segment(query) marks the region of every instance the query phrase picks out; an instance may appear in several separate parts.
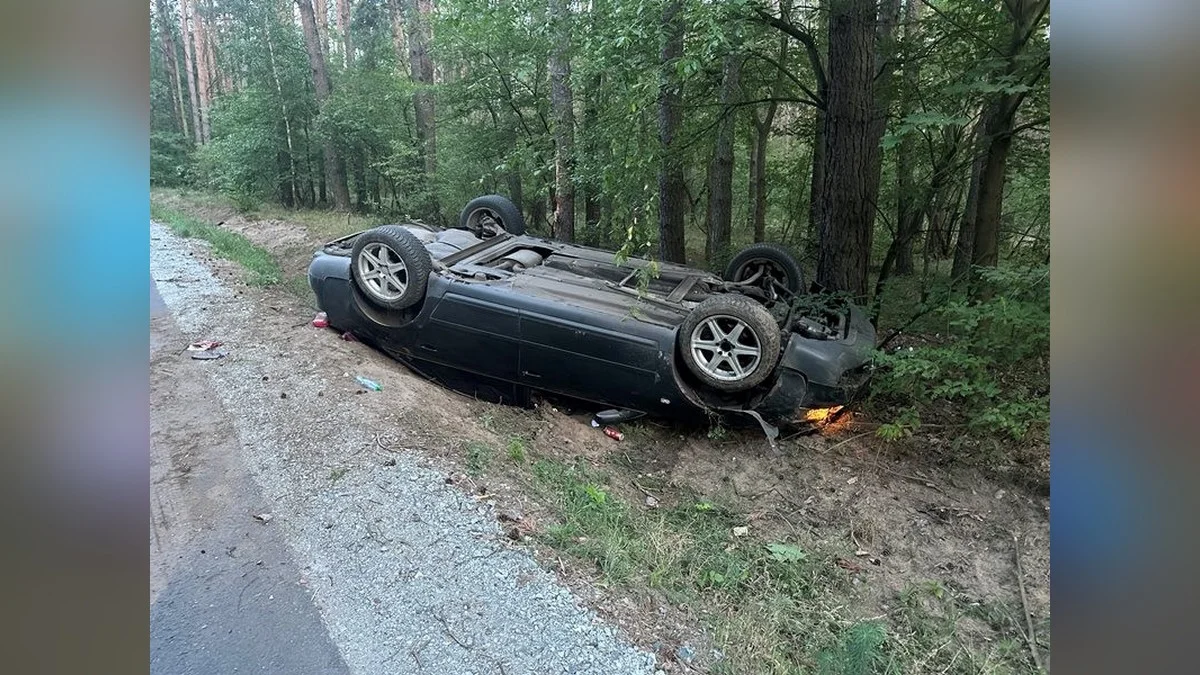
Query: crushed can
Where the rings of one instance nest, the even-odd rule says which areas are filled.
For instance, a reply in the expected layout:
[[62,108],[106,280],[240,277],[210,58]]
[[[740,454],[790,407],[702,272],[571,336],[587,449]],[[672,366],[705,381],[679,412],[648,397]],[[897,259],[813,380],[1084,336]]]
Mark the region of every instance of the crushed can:
[[327,316],[325,312],[318,312],[312,321],[312,326],[319,328],[325,328],[329,325],[327,320]]
[[623,441],[623,433],[611,426],[606,426],[603,430],[604,434],[614,440],[619,441]]

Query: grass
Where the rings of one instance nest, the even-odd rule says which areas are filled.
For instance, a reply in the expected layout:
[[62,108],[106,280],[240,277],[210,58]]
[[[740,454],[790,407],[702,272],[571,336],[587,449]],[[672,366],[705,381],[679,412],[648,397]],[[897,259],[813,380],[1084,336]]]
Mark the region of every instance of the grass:
[[487,470],[495,456],[496,452],[491,446],[477,441],[473,441],[466,444],[465,449],[467,474],[474,476],[482,476]]
[[514,436],[509,439],[507,446],[507,455],[512,462],[518,464],[524,464],[526,460],[526,451],[524,439],[518,436]]
[[[791,541],[764,542],[734,535],[732,528],[746,524],[746,518],[721,503],[688,495],[672,508],[649,510],[631,506],[619,497],[603,474],[589,467],[537,457],[529,467],[533,488],[557,513],[560,520],[535,536],[544,544],[594,565],[603,583],[658,591],[670,603],[685,605],[705,619],[724,657],[713,666],[712,673],[814,673],[818,675],[865,675],[879,673],[1033,673],[1013,609],[973,601],[935,583],[916,585],[902,594],[886,617],[863,618],[850,609],[858,592],[849,573],[836,564],[837,558],[854,556],[836,544],[812,544],[807,547]],[[999,634],[1002,638],[990,641],[982,636]]]
[[223,228],[203,222],[171,208],[151,203],[151,218],[167,226],[178,235],[187,238],[196,238],[209,242],[215,255],[221,258],[233,261],[245,268],[248,274],[247,283],[256,286],[268,286],[280,283],[283,278],[283,273],[278,263],[271,254],[239,234]]

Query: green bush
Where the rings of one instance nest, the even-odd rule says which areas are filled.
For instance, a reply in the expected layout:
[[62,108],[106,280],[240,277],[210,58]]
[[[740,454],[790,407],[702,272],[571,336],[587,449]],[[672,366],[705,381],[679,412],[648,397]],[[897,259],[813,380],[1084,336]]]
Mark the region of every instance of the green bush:
[[1049,415],[1049,267],[1042,265],[1020,268],[979,269],[980,280],[993,291],[990,299],[978,302],[961,297],[946,303],[934,312],[945,332],[930,336],[931,341],[877,355],[880,370],[874,391],[877,398],[898,408],[895,420],[881,429],[881,435],[894,440],[938,411],[962,416],[961,422],[978,432],[1023,440],[1035,434],[1046,434]]

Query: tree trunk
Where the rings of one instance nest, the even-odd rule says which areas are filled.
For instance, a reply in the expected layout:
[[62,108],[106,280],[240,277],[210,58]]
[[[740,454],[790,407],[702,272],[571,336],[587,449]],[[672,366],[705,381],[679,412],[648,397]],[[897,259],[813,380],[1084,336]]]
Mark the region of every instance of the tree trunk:
[[867,296],[867,275],[870,256],[880,156],[879,139],[873,136],[877,111],[874,90],[876,24],[875,3],[871,0],[832,0],[830,17],[829,85],[826,150],[829,159],[822,191],[820,211],[821,240],[818,258],[817,281],[830,291],[846,291],[859,300]]
[[[919,231],[922,218],[922,210],[916,207],[914,172],[917,144],[916,136],[910,132],[904,136],[898,148],[897,163],[897,251],[895,255],[895,273],[899,276],[911,275],[914,271],[913,262],[913,243]],[[911,52],[919,39],[919,23],[922,0],[907,0],[905,11],[905,42],[910,50],[903,67],[903,82],[900,97],[900,119],[905,118],[913,112],[913,97],[919,85],[920,62]]]
[[[782,96],[786,77],[781,69],[777,74],[771,88],[771,100],[767,104],[762,121],[752,111],[752,123],[755,134],[750,153],[749,195],[750,199],[750,223],[755,243],[765,241],[765,225],[767,205],[766,164],[769,141],[778,105],[776,100]],[[780,64],[787,63],[790,41],[786,34],[782,34],[779,41],[778,60]],[[780,0],[780,19],[790,23],[791,0]]]
[[343,68],[350,68],[353,64],[354,60],[354,56],[351,31],[351,11],[350,0],[336,0],[336,4],[338,20],[338,26],[341,37]]
[[667,0],[663,8],[662,25],[664,32],[660,54],[660,74],[658,104],[658,128],[661,156],[658,180],[659,204],[659,254],[665,262],[685,263],[684,214],[686,201],[683,170],[676,146],[676,136],[682,120],[680,85],[675,70],[676,63],[682,55],[685,28],[682,14],[683,0]]
[[192,127],[196,144],[203,144],[206,140],[203,134],[200,118],[200,107],[195,78],[193,63],[193,42],[189,24],[190,11],[187,0],[180,0],[180,17],[181,35],[183,42],[184,62],[191,106],[192,122]]
[[979,185],[985,159],[985,142],[984,121],[982,118],[976,126],[972,147],[973,157],[968,182],[966,203],[956,240],[951,276],[956,282],[967,278],[974,256],[976,214],[979,192]]
[[823,199],[827,161],[826,141],[827,116],[824,110],[816,109],[814,119],[814,129],[813,133],[809,204],[809,236],[810,248],[815,251],[819,250],[820,244],[823,239],[820,212]]
[[405,30],[403,8],[401,4],[402,0],[388,0],[389,11],[391,22],[391,26],[394,51],[398,68],[404,69],[407,58],[408,51]]
[[985,125],[986,151],[983,157],[978,187],[972,255],[973,266],[996,267],[998,260],[999,230],[1007,160],[1012,141],[1013,116],[1009,109],[1012,104],[1013,94],[997,98],[990,108]]
[[[871,123],[867,143],[875,147],[873,161],[867,165],[867,199],[870,206],[869,227],[873,236],[876,217],[879,211],[879,198],[882,169],[882,150],[880,146],[886,130],[890,105],[894,96],[893,85],[894,61],[896,49],[895,32],[901,10],[901,0],[883,0],[878,3],[877,28],[874,59],[876,63],[874,82],[874,113]],[[870,248],[868,244],[867,265],[870,266]]]
[[195,57],[197,76],[197,89],[200,105],[200,119],[202,127],[202,135],[206,142],[211,139],[210,111],[212,98],[211,91],[211,73],[208,60],[209,49],[206,25],[203,15],[199,10],[199,0],[193,7],[194,34],[195,40]]
[[329,43],[328,7],[327,0],[314,0],[316,29],[321,47],[323,53],[328,53]]
[[[311,0],[295,0],[300,12],[303,31],[318,105],[323,105],[330,93],[331,87],[324,57],[317,32]],[[326,181],[333,196],[335,207],[339,210],[349,210],[350,200],[346,178],[344,159],[339,156],[335,146],[331,141],[327,140],[323,142],[323,150]]]
[[[979,267],[995,267],[998,263],[1001,216],[1008,155],[1012,145],[1015,116],[1029,90],[1020,92],[996,94],[984,118],[984,153],[979,181],[975,217],[972,264]],[[1012,28],[1007,54],[1006,77],[1014,77],[1019,73],[1021,53],[1048,8],[1049,0],[1011,0],[1004,4],[1010,13]],[[1040,78],[1048,65],[1048,61],[1034,68],[1025,84],[1029,87]],[[972,284],[972,294],[978,298],[988,298],[991,292],[984,284]]]
[[436,172],[436,136],[435,105],[432,89],[434,78],[434,71],[429,48],[431,37],[430,19],[433,9],[433,0],[407,0],[409,12],[408,17],[408,40],[411,74],[413,80],[417,85],[413,100],[419,149],[427,174],[431,181]]
[[720,98],[722,107],[713,157],[708,172],[708,205],[706,223],[707,234],[706,245],[706,260],[711,265],[724,263],[731,241],[733,153],[736,113],[736,104],[740,89],[740,74],[741,56],[735,53],[728,53],[723,60],[723,76]]
[[181,133],[185,138],[190,137],[187,108],[184,99],[183,74],[180,67],[175,36],[170,23],[170,9],[166,0],[156,0],[156,6],[159,22],[159,32],[161,45],[171,82],[172,96],[174,111],[178,120]]
[[283,123],[287,148],[287,165],[289,172],[290,193],[285,197],[285,204],[291,206],[295,201],[294,195],[298,191],[295,152],[290,117],[279,74],[268,16],[264,16],[263,34],[264,40],[268,48],[269,63],[279,102],[281,115]]
[[570,63],[571,21],[569,0],[554,0],[550,7],[551,14],[550,19],[554,42],[549,63],[550,82],[551,90],[550,95],[554,126],[555,160],[555,208],[553,233],[556,238],[567,242],[574,241],[574,213],[575,199],[572,178],[574,134],[573,95],[570,80]]
[[[608,160],[607,148],[601,148],[601,143],[596,143],[601,89],[603,81],[600,75],[595,75],[589,83],[585,94],[584,113],[584,126],[586,143],[585,154],[595,162],[603,164]],[[593,172],[585,185],[585,212],[586,242],[590,245],[604,245],[604,234],[600,232],[601,212],[601,200],[600,187],[603,180]]]
[[198,0],[198,6],[204,6],[206,11],[197,15],[203,19],[205,38],[205,53],[204,58],[209,75],[209,110],[215,94],[219,92],[221,78],[216,56],[217,26],[213,19],[215,15],[212,9],[210,0]]
[[356,205],[358,211],[365,213],[368,209],[367,160],[365,150],[359,149],[353,153],[353,163]]

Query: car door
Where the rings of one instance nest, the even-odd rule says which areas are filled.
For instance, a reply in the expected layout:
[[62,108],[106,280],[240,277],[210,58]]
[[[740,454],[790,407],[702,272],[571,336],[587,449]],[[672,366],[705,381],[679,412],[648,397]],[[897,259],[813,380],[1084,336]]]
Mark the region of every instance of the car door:
[[482,284],[456,284],[443,294],[416,340],[413,356],[479,374],[511,381],[518,381],[519,349],[519,317],[517,309],[505,304],[503,295]]
[[520,367],[522,380],[532,386],[576,397],[614,405],[636,405],[639,401],[657,401],[659,345],[655,340],[588,320],[585,316],[558,315],[543,311],[522,309],[520,313],[521,350]]

